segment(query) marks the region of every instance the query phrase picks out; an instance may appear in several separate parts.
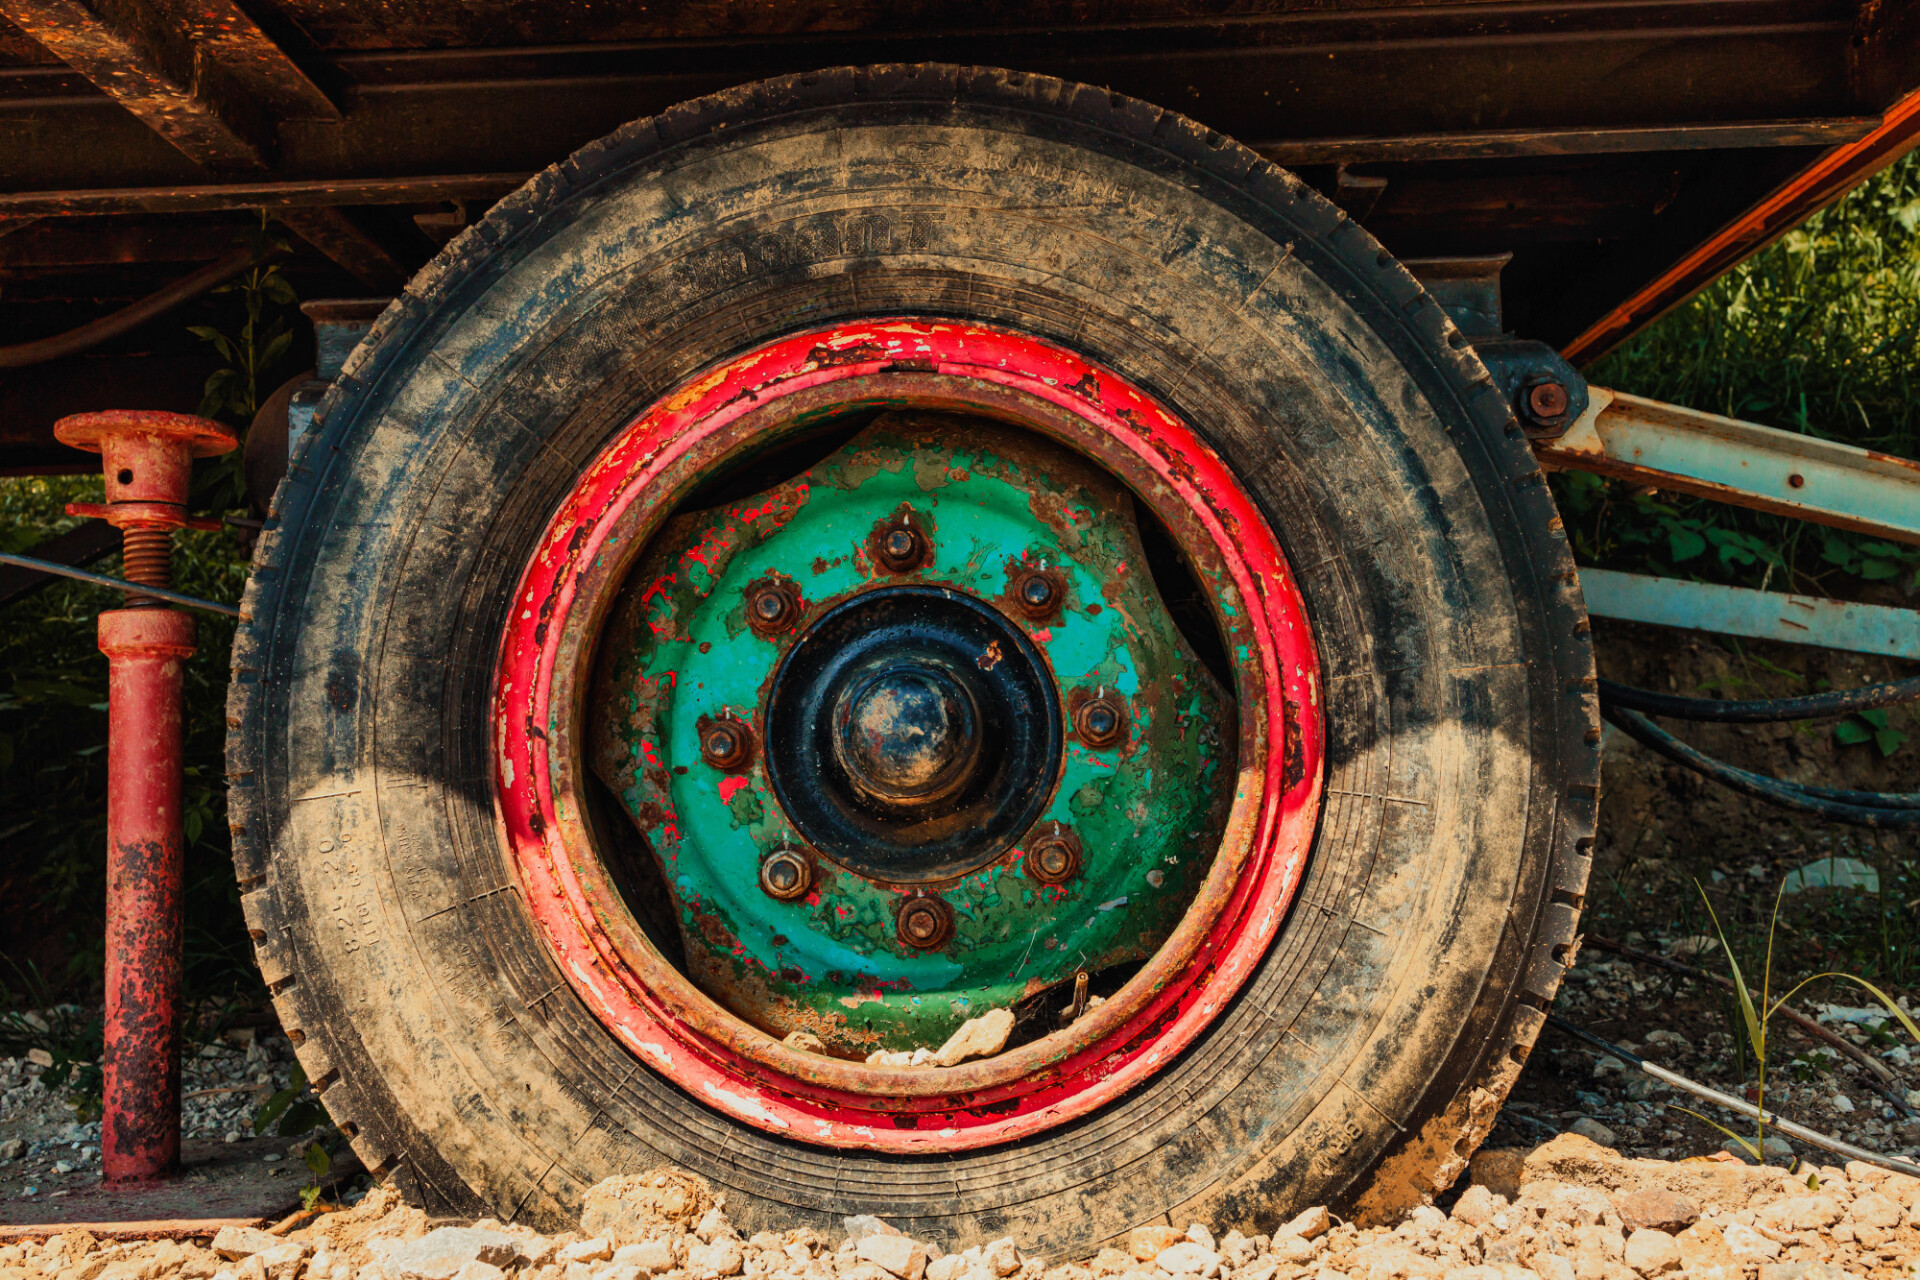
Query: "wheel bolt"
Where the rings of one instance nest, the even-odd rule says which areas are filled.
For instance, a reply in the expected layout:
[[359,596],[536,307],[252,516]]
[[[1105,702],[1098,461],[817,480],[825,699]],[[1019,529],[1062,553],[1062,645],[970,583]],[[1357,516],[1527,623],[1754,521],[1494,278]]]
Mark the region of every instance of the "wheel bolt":
[[1544,380],[1533,383],[1526,389],[1524,405],[1526,416],[1538,425],[1549,425],[1567,411],[1570,402],[1567,388],[1559,381]]
[[765,637],[773,636],[790,629],[797,620],[802,608],[797,588],[789,580],[769,579],[751,584],[746,588],[748,624],[755,633]]
[[896,932],[901,942],[917,949],[931,949],[939,947],[947,941],[952,929],[952,910],[944,900],[928,897],[909,898],[896,914]]
[[909,523],[903,513],[892,525],[876,530],[868,543],[868,551],[880,565],[891,573],[906,573],[923,566],[928,560],[929,544],[923,532]]
[[1057,570],[1043,569],[1026,569],[1017,574],[1013,582],[1012,597],[1017,608],[1030,619],[1041,620],[1057,612],[1066,595],[1064,579]]
[[762,890],[777,900],[788,901],[803,897],[812,887],[814,875],[812,862],[801,853],[792,849],[779,849],[768,855],[761,863],[759,877]]
[[1127,736],[1128,716],[1124,702],[1114,694],[1104,691],[1084,699],[1073,712],[1072,719],[1074,730],[1084,745],[1093,748],[1103,748],[1115,745]]
[[700,748],[704,761],[714,768],[726,771],[737,771],[750,763],[754,752],[754,734],[750,726],[737,718],[730,715],[712,721],[700,729]]
[[1028,877],[1047,884],[1062,884],[1075,877],[1081,868],[1081,847],[1078,839],[1069,828],[1057,822],[1046,825],[1028,844],[1024,865]]

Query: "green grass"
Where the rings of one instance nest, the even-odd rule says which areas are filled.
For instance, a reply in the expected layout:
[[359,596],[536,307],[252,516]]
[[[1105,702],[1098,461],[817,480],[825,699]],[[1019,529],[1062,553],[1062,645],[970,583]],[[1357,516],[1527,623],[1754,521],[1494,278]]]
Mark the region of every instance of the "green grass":
[[[1910,457],[1920,457],[1920,152],[1898,162],[1584,371],[1596,385]],[[1878,583],[1908,600],[1920,595],[1920,551],[1682,496],[1630,497],[1624,484],[1569,472],[1553,479],[1580,563],[1757,587],[1854,597]]]

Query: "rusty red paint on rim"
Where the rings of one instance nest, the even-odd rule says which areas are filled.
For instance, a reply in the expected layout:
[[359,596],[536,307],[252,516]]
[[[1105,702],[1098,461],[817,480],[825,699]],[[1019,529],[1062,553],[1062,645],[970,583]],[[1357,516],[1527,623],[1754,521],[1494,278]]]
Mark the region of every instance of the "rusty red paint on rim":
[[[589,467],[551,521],[518,585],[496,673],[494,757],[499,820],[532,914],[577,995],[634,1054],[691,1095],[732,1118],[779,1135],[828,1146],[910,1153],[971,1149],[1019,1139],[1088,1113],[1143,1082],[1206,1029],[1257,967],[1299,887],[1314,830],[1322,782],[1319,668],[1303,603],[1276,537],[1222,460],[1183,421],[1113,372],[1041,339],[973,324],[893,318],[842,325],[779,339],[691,379],[639,416]],[[842,388],[848,396],[884,384],[888,399],[942,407],[1032,405],[1055,424],[1047,429],[1108,465],[1181,529],[1206,540],[1188,549],[1219,568],[1241,609],[1231,628],[1250,640],[1235,676],[1243,717],[1238,794],[1207,884],[1163,951],[1111,1000],[1067,1029],[996,1057],[951,1068],[873,1068],[792,1050],[721,1010],[666,965],[609,895],[577,796],[577,686],[608,591],[676,499],[782,406],[818,406]]]

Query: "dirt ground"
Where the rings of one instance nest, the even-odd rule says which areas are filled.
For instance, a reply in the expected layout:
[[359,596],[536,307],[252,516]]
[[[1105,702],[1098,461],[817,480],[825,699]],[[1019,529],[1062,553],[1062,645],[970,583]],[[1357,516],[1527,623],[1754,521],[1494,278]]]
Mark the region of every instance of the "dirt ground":
[[294,1215],[267,1231],[235,1226],[181,1240],[103,1239],[82,1229],[18,1234],[0,1245],[0,1280],[509,1280],[754,1280],[1420,1280],[1912,1280],[1920,1247],[1920,1181],[1859,1164],[1790,1173],[1709,1158],[1681,1163],[1629,1160],[1572,1134],[1531,1150],[1484,1152],[1449,1211],[1419,1205],[1397,1223],[1359,1226],[1314,1207],[1253,1236],[1175,1221],[1143,1225],[1089,1258],[1051,1259],[1034,1255],[1016,1238],[971,1242],[912,1239],[872,1216],[848,1217],[831,1236],[807,1227],[741,1237],[706,1183],[673,1169],[612,1178],[587,1192],[579,1229],[549,1235],[495,1221],[432,1223],[384,1187],[344,1211]]
[[[1185,1280],[1636,1280],[1810,1280],[1920,1276],[1920,1183],[1790,1143],[1760,1169],[1727,1154],[1727,1134],[1677,1107],[1697,1108],[1744,1133],[1747,1126],[1676,1095],[1610,1056],[1549,1028],[1466,1182],[1401,1222],[1367,1229],[1323,1217],[1250,1237],[1173,1223],[1092,1259],[1032,1259],[1010,1240],[944,1256],[952,1241],[900,1242],[869,1219],[849,1219],[847,1239],[733,1237],[722,1218],[547,1238],[506,1227],[520,1244],[417,1265],[383,1251],[426,1236],[431,1224],[378,1189],[362,1205],[243,1248],[108,1241],[50,1230],[0,1245],[0,1280],[506,1280],[635,1280],[659,1273],[676,1280],[767,1274],[801,1280]],[[1723,975],[1727,970],[1701,891],[1756,985],[1763,969],[1769,919],[1779,886],[1848,864],[1878,882],[1867,887],[1811,888],[1784,895],[1775,944],[1775,984],[1828,969],[1862,974],[1920,1014],[1920,835],[1852,829],[1763,806],[1673,766],[1609,729],[1596,857],[1583,926],[1588,933]],[[1857,988],[1827,980],[1793,1001],[1880,1064],[1887,1080],[1789,1026],[1776,1030],[1766,1102],[1793,1119],[1871,1150],[1920,1160],[1920,1054]],[[1753,1064],[1729,997],[1709,986],[1587,943],[1554,1008],[1561,1017],[1703,1083],[1752,1097]],[[1920,665],[1601,622],[1595,624],[1601,673],[1615,681],[1682,694],[1772,698],[1911,675]],[[284,1086],[291,1056],[278,1036],[212,1048],[190,1062],[200,1199],[264,1223],[290,1206],[302,1172],[281,1142],[252,1141],[246,1120],[267,1090]],[[0,1151],[0,1222],[69,1223],[117,1211],[97,1193],[97,1133],[36,1082],[40,1068],[10,1059],[0,1089],[0,1138],[22,1138],[11,1159]],[[1828,786],[1920,792],[1920,714],[1897,707],[1886,726],[1908,737],[1891,751],[1837,739],[1832,724],[1741,726],[1667,723],[1682,738],[1743,768]]]
[[[1724,976],[1729,968],[1703,901],[1702,888],[1754,987],[1763,976],[1768,922],[1783,881],[1805,868],[1850,858],[1874,870],[1879,889],[1811,889],[1784,895],[1774,947],[1775,994],[1803,976],[1834,969],[1867,977],[1920,1012],[1920,832],[1880,832],[1843,826],[1764,805],[1665,761],[1609,726],[1605,735],[1600,823],[1582,930]],[[1753,1078],[1751,1055],[1732,999],[1709,986],[1630,962],[1589,943],[1562,990],[1556,1014],[1690,1077],[1734,1093]],[[1594,636],[1601,675],[1623,684],[1692,696],[1781,697],[1899,678],[1920,672],[1920,664],[1596,620]],[[1622,1153],[1678,1159],[1718,1150],[1727,1135],[1668,1106],[1677,1099],[1563,1033],[1548,1029],[1504,1111],[1493,1142],[1530,1146],[1586,1117],[1611,1129]],[[1873,745],[1838,742],[1832,720],[1768,726],[1663,722],[1677,737],[1742,768],[1805,782],[1855,789],[1920,792],[1920,715],[1912,706],[1890,709],[1888,727],[1908,738],[1886,757]],[[1789,1025],[1778,1024],[1767,1101],[1788,1117],[1873,1150],[1920,1152],[1920,1123],[1867,1086],[1870,1073]],[[1920,1088],[1920,1047],[1877,1019],[1829,1024],[1886,1066],[1896,1099]],[[1876,1005],[1868,993],[1841,981],[1809,986],[1792,1004],[1810,1016]],[[1906,1106],[1920,1113],[1920,1091]]]

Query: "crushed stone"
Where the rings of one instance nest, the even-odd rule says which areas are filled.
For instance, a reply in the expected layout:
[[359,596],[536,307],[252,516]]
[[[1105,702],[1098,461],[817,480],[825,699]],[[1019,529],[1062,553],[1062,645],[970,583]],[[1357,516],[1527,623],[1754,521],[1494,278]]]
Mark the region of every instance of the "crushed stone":
[[1088,1258],[1047,1259],[1011,1237],[969,1243],[912,1238],[874,1214],[849,1217],[838,1241],[807,1227],[742,1237],[725,1214],[724,1200],[697,1178],[673,1168],[608,1180],[589,1193],[595,1229],[545,1234],[488,1219],[453,1225],[432,1223],[390,1187],[375,1187],[359,1204],[278,1236],[255,1230],[223,1232],[211,1248],[172,1241],[103,1242],[73,1230],[40,1242],[0,1246],[0,1280],[679,1280],[1283,1280],[1913,1280],[1920,1275],[1920,1181],[1863,1164],[1788,1171],[1717,1156],[1665,1161],[1631,1158],[1569,1133],[1528,1151],[1482,1152],[1452,1210],[1421,1204],[1395,1223],[1361,1226],[1315,1206],[1274,1224],[1271,1234],[1216,1233],[1206,1223],[1142,1225]]

